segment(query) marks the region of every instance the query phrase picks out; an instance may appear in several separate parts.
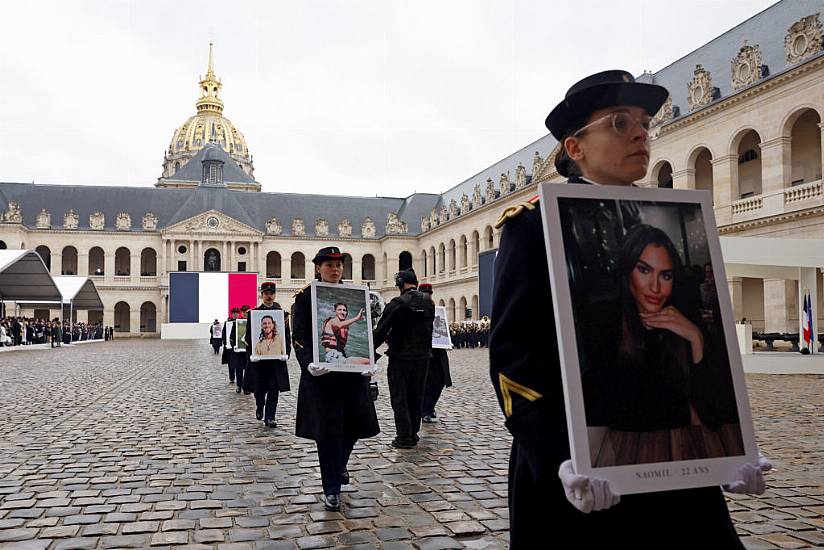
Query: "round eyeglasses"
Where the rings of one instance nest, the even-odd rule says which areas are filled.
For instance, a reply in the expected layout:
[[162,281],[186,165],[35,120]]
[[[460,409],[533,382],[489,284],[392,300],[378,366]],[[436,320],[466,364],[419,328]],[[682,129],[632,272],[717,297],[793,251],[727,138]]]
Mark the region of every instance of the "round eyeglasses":
[[621,111],[616,111],[608,114],[595,120],[576,131],[571,137],[579,137],[583,132],[591,127],[602,123],[606,120],[610,120],[612,129],[621,137],[627,137],[636,125],[646,132],[650,129],[652,118],[646,115],[639,120],[628,113]]

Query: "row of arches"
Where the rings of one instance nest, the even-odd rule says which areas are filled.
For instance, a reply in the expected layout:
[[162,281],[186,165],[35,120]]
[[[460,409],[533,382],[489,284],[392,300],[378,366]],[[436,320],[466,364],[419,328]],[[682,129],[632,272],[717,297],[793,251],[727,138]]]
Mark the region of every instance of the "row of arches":
[[[348,280],[354,279],[353,275],[359,275],[360,280],[367,281],[374,281],[378,279],[375,256],[371,254],[364,254],[361,258],[360,274],[353,274],[353,257],[345,252],[343,260],[343,279]],[[282,255],[276,251],[267,252],[265,274],[266,278],[284,278]],[[289,278],[296,279],[307,279],[306,267],[307,257],[301,252],[295,252],[291,255],[289,265],[290,269]],[[399,254],[397,262],[398,270],[411,268],[413,264],[412,254],[406,250]],[[390,268],[388,257],[384,252],[384,267]]]
[[478,295],[473,295],[468,300],[466,296],[461,296],[456,300],[455,298],[441,299],[438,300],[438,305],[446,308],[448,318],[449,322],[458,322],[470,320],[479,320],[479,300]]
[[[155,304],[149,300],[141,304],[140,309],[139,332],[144,333],[152,333],[157,332],[158,327],[157,322],[157,308]],[[132,332],[131,319],[131,307],[127,302],[122,301],[115,303],[114,312],[114,330],[117,332]],[[93,322],[90,317],[89,322]]]
[[[784,188],[822,180],[822,136],[821,116],[815,108],[805,107],[796,110],[781,122],[778,139],[765,139],[764,135],[769,135],[768,130],[749,127],[738,130],[726,145],[698,144],[682,159],[660,159],[654,163],[650,174],[652,183],[663,188],[673,188],[673,174],[684,167],[688,179],[686,187],[713,191],[714,182],[713,168],[718,159],[726,156],[735,166],[730,175],[732,200],[742,199],[763,194],[765,168],[774,171],[777,165],[780,169],[781,184]],[[776,158],[764,164],[763,159],[765,145],[780,148]]]
[[[78,275],[79,269],[78,250],[73,246],[65,246],[61,252],[61,275]],[[114,262],[114,276],[130,276],[132,271],[131,260],[131,251],[125,247],[120,247],[115,251]],[[100,247],[92,247],[88,253],[88,274],[95,276],[105,275],[105,251]],[[153,248],[147,247],[140,252],[140,276],[157,276],[157,253]],[[48,246],[40,245],[35,250],[42,259],[48,269],[52,271],[51,260],[51,250]]]
[[458,269],[478,265],[478,255],[481,250],[487,250],[495,247],[495,235],[492,226],[486,226],[483,231],[483,238],[478,231],[473,231],[469,237],[462,235],[457,240],[451,239],[446,243],[442,242],[436,247],[432,246],[428,250],[423,250],[421,254],[423,271],[425,276],[433,276],[441,273],[452,272]]

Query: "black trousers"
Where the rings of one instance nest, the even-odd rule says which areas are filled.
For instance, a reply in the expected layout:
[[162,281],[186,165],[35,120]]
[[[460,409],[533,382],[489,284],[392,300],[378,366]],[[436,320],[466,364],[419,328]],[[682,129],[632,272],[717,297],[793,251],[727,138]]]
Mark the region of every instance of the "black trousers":
[[217,342],[212,343],[213,351],[214,349],[214,354],[218,354],[221,346],[220,342],[219,341]]
[[428,362],[424,360],[394,360],[390,357],[387,373],[391,404],[393,409],[397,436],[399,441],[403,443],[415,443],[421,424],[421,410]]
[[325,494],[340,494],[341,488],[341,479],[356,441],[354,438],[329,438],[316,441],[323,488]]
[[422,416],[431,416],[435,411],[435,407],[441,395],[442,391],[445,386],[445,378],[443,368],[439,365],[430,365],[427,371],[426,380],[422,404]]
[[279,390],[275,375],[274,368],[265,366],[259,364],[255,367],[257,370],[256,376],[258,377],[254,394],[257,408],[264,409],[264,420],[274,420],[275,418],[279,395]]

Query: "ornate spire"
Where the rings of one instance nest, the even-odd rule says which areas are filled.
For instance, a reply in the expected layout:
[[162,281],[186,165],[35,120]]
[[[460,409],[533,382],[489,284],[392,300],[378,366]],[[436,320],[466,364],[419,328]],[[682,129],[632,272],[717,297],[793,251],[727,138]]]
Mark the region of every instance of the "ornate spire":
[[196,104],[198,113],[204,113],[213,112],[219,114],[223,112],[223,103],[219,96],[219,91],[222,86],[221,80],[214,75],[213,50],[213,43],[210,42],[209,56],[207,73],[199,82],[201,95]]

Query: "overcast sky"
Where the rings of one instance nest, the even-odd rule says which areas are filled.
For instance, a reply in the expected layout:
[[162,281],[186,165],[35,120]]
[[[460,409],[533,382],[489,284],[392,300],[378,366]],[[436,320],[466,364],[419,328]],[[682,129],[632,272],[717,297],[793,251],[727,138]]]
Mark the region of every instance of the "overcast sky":
[[215,69],[223,84],[224,113],[244,135],[254,157],[255,175],[265,191],[403,197],[413,192],[443,192],[547,133],[542,120],[571,84],[587,74],[609,68],[624,68],[637,75],[644,70],[657,71],[775,2],[770,0],[609,0],[259,1],[255,2],[122,0],[80,1],[0,0],[0,181],[105,185],[152,186],[160,175],[163,156],[175,129],[196,112],[197,80],[206,71],[209,40],[215,42]]

